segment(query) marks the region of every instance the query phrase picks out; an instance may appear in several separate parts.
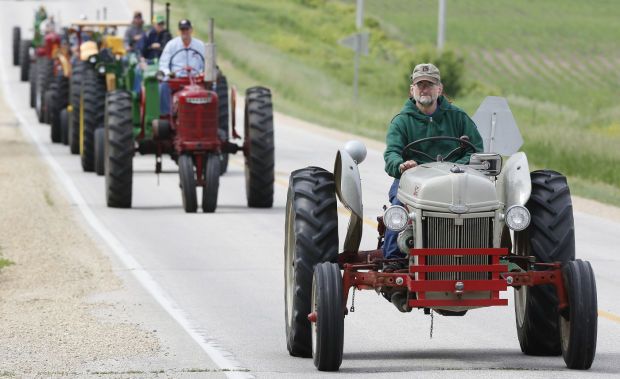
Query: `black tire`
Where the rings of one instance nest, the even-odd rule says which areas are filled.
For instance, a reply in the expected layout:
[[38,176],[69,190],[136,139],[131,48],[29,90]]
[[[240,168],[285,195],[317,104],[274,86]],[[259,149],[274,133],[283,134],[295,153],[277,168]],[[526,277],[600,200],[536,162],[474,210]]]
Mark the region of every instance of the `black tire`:
[[[531,172],[532,191],[530,198],[526,205],[531,215],[531,223],[523,232],[515,232],[514,250],[518,255],[535,256],[538,262],[559,262],[566,263],[575,259],[574,224],[570,191],[565,177],[557,172],[545,170]],[[558,320],[558,301],[555,289],[552,285],[530,287],[524,286],[515,291],[515,307],[517,331],[521,349],[525,354],[545,356],[561,354],[560,335]]]
[[12,32],[12,48],[13,64],[14,66],[18,66],[20,62],[20,52],[21,32],[21,28],[18,26],[14,26]]
[[104,168],[105,156],[104,150],[105,146],[105,131],[103,127],[96,129],[94,135],[94,153],[95,157],[94,166],[95,172],[99,177],[105,174]]
[[307,318],[310,311],[310,305],[314,268],[319,262],[336,262],[338,254],[338,228],[337,205],[335,193],[335,184],[333,174],[321,168],[315,167],[309,167],[291,172],[287,196],[284,258],[285,298],[285,321],[287,348],[291,356],[312,357],[311,325]]
[[593,271],[589,262],[580,260],[565,263],[562,269],[564,282],[567,293],[569,308],[559,318],[562,351],[563,357],[568,368],[573,369],[589,369],[593,362],[596,350],[598,313],[596,284]]
[[342,363],[344,334],[344,311],[342,277],[338,263],[323,262],[316,265],[314,271],[312,294],[311,313],[317,314],[316,322],[312,324],[313,352],[314,367],[321,371],[337,371]]
[[59,124],[61,132],[61,141],[64,145],[68,145],[68,135],[69,131],[68,118],[68,113],[67,108],[65,108],[60,111],[59,116]]
[[96,71],[93,66],[88,66],[83,75],[83,84],[81,87],[81,91],[83,111],[82,130],[82,145],[80,150],[82,167],[85,172],[90,172],[94,171],[95,155],[94,148],[94,134],[96,129],[102,126],[104,122],[106,90],[105,83],[105,78]]
[[36,106],[37,92],[37,68],[36,61],[32,66],[29,71],[29,88],[30,90],[29,95],[29,99],[30,107],[34,109]]
[[20,59],[20,78],[22,82],[29,81],[30,65],[30,54],[31,40],[22,40],[20,44],[20,53],[19,51],[20,56],[19,61]]
[[40,123],[47,123],[46,117],[47,113],[47,107],[45,100],[46,91],[48,90],[50,85],[53,80],[53,64],[52,60],[46,57],[39,57],[36,62],[37,68],[35,110]]
[[[68,103],[69,84],[67,78],[63,76],[58,76],[50,85],[50,90],[54,88],[54,94],[50,100],[51,102],[47,104],[48,120],[51,126],[51,131],[52,141],[60,143],[61,142],[65,143],[66,139],[63,135],[63,126],[61,123],[60,113],[67,107]],[[65,123],[66,121],[66,113],[65,115]]]
[[210,154],[206,156],[205,169],[204,168],[205,186],[203,187],[202,204],[203,213],[211,213],[216,210],[219,187],[220,167],[221,162],[219,156],[216,154]]
[[58,88],[57,83],[52,83],[49,88],[46,92],[45,100],[46,104],[47,119],[50,124],[50,138],[53,143],[57,143],[61,142],[62,138],[62,134],[60,123],[58,105]]
[[178,161],[180,181],[180,185],[182,197],[183,207],[186,213],[195,213],[197,209],[196,183],[194,169],[194,165],[192,157],[186,153],[179,156]]
[[262,87],[251,87],[246,92],[245,117],[245,140],[248,144],[245,159],[245,176],[247,203],[249,207],[264,208],[269,208],[273,206],[274,183],[274,138],[272,102],[270,89]]
[[71,154],[80,154],[80,129],[81,97],[80,97],[83,74],[86,63],[82,61],[78,61],[73,67],[72,76],[71,74],[69,90],[70,94],[71,111],[69,114],[69,129],[68,138]]
[[[217,82],[218,110],[218,119],[219,121],[218,136],[221,141],[225,143],[229,140],[229,103],[227,79],[225,75],[220,75]],[[220,174],[226,173],[228,165],[229,154],[226,152],[222,152],[220,156]]]
[[69,105],[70,88],[69,78],[62,75],[56,78],[56,80],[58,91],[58,100],[57,98],[58,106],[58,112],[65,108]]
[[106,113],[104,131],[104,166],[106,189],[106,199],[108,207],[121,208],[130,208],[132,203],[132,190],[134,143],[133,137],[132,106],[131,93],[121,90],[115,90],[108,94],[106,103]]

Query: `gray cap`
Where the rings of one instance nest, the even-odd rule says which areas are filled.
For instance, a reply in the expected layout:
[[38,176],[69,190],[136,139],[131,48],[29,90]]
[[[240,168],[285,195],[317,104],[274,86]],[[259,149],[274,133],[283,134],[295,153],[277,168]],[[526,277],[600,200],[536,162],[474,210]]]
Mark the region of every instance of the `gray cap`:
[[411,76],[412,84],[416,84],[416,83],[424,80],[429,81],[435,84],[439,84],[441,80],[440,78],[440,74],[439,70],[436,66],[431,63],[423,63],[415,66]]

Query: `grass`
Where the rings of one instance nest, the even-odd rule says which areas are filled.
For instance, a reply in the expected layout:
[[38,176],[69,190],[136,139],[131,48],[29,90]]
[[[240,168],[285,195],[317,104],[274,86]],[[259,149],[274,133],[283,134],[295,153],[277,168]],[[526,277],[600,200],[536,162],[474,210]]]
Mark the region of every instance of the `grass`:
[[7,259],[3,258],[2,257],[2,249],[0,245],[0,269],[2,269],[4,267],[9,266],[14,264],[13,262]]
[[[619,76],[620,56],[616,40],[620,25],[614,21],[620,7],[614,0],[600,0],[594,6],[577,0],[551,1],[460,0],[448,3],[447,22],[447,45],[465,59],[469,92],[454,101],[471,115],[487,94],[507,97],[525,140],[523,148],[533,166],[552,168],[573,178],[573,193],[617,204],[620,187],[620,170],[613,170],[620,162],[620,107],[615,101],[620,95]],[[202,2],[194,0],[178,0],[173,7],[173,22],[186,15],[208,15],[215,18],[218,53],[227,63],[223,65],[230,81],[242,88],[261,83],[273,89],[275,107],[279,110],[310,121],[383,141],[389,120],[401,107],[407,95],[406,78],[412,67],[411,56],[436,41],[437,2],[425,0],[366,0],[364,28],[371,33],[370,56],[362,58],[360,69],[360,96],[357,102],[352,100],[353,52],[337,44],[338,40],[354,32],[355,0],[229,0],[225,2]],[[199,37],[206,37],[207,19],[191,18]]]

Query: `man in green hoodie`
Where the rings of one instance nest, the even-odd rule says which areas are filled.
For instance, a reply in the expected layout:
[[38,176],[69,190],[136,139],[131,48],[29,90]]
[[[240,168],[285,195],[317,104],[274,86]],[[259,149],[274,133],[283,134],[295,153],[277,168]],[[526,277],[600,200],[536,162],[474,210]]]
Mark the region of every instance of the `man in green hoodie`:
[[[447,136],[459,138],[466,135],[479,152],[483,150],[482,139],[475,124],[463,110],[451,104],[442,94],[443,88],[438,68],[430,63],[423,63],[415,66],[411,76],[410,97],[400,112],[391,120],[386,139],[386,149],[384,153],[385,171],[395,179],[389,191],[389,200],[392,205],[403,205],[396,197],[400,178],[403,172],[420,164],[431,162],[428,158],[408,151],[402,156],[403,148],[408,144],[423,138],[438,136]],[[446,154],[459,146],[459,142],[446,140],[444,141],[431,141],[420,144],[415,148],[433,157]],[[383,251],[385,259],[405,258],[404,254],[400,251],[397,245],[398,233],[386,230]],[[405,261],[396,261],[384,264],[384,272],[392,272],[406,267]],[[470,149],[451,159],[456,163],[467,164],[472,153]]]

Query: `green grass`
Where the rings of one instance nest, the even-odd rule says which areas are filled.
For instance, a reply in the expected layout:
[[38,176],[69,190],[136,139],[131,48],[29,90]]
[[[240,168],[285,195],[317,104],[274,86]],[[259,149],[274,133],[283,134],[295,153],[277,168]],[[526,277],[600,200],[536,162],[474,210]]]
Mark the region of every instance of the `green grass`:
[[[564,173],[574,179],[573,193],[618,204],[617,195],[620,190],[620,170],[614,169],[620,162],[620,106],[616,103],[620,95],[620,51],[616,49],[620,26],[616,21],[620,6],[613,0],[598,1],[595,6],[576,0],[559,1],[461,0],[448,2],[446,44],[465,59],[469,93],[453,100],[471,115],[486,95],[499,95],[507,97],[525,140],[523,148],[533,166],[550,168]],[[360,70],[360,98],[356,103],[352,101],[353,52],[337,44],[338,40],[354,32],[355,0],[230,0],[223,2],[203,2],[195,0],[180,0],[174,3],[172,26],[183,15],[208,15],[216,19],[216,44],[230,82],[242,89],[260,83],[273,89],[275,109],[318,123],[383,141],[389,120],[401,107],[407,95],[406,78],[412,67],[411,56],[436,40],[437,2],[428,0],[366,0],[365,29],[371,32],[370,55],[362,58]],[[206,16],[191,16],[198,36],[205,38],[207,29]]]
[[2,248],[0,245],[0,269],[2,269],[4,267],[9,266],[15,263],[13,263],[13,262],[4,258],[2,258]]

